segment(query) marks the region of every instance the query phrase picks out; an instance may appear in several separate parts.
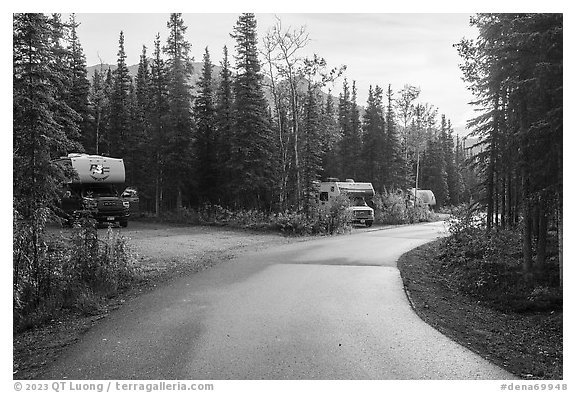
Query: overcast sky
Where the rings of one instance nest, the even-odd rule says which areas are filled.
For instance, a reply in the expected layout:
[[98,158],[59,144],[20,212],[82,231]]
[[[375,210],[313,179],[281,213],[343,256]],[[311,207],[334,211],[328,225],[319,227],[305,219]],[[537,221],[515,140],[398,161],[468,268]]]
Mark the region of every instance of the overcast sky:
[[[476,36],[476,30],[469,26],[469,14],[315,14],[256,14],[260,42],[265,33],[275,22],[276,15],[281,19],[283,26],[299,27],[305,25],[311,40],[303,54],[316,53],[325,58],[330,66],[347,65],[346,75],[349,81],[355,80],[358,88],[358,104],[365,106],[369,87],[377,84],[385,88],[391,83],[394,91],[401,89],[406,83],[421,87],[420,101],[429,103],[435,106],[450,119],[457,130],[462,134],[467,119],[474,115],[468,103],[473,98],[467,90],[458,67],[460,60],[453,45],[464,37],[471,38]],[[163,43],[166,39],[169,14],[95,14],[77,13],[76,18],[80,25],[78,33],[89,66],[101,62],[115,64],[117,60],[119,31],[124,31],[127,61],[129,65],[138,63],[142,45],[146,45],[151,55],[155,35],[159,32]],[[208,46],[213,63],[218,64],[222,58],[222,47],[228,45],[230,54],[234,54],[234,41],[230,36],[239,14],[192,14],[184,13],[183,18],[187,28],[187,39],[192,45],[192,54],[196,61],[201,61],[204,49]],[[332,89],[337,94],[341,91],[338,85]]]

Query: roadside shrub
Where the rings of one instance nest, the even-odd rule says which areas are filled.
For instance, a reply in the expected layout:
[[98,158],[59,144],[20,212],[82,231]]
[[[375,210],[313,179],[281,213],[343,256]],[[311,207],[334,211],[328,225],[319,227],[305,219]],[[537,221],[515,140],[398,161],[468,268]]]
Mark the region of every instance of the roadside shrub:
[[[108,297],[114,296],[128,287],[134,277],[133,266],[133,256],[128,247],[126,239],[120,235],[118,231],[114,231],[109,227],[104,239],[99,239],[95,223],[88,221],[79,226],[73,233],[71,242],[70,255],[66,262],[65,269],[72,273],[68,275],[69,281],[68,289],[74,291],[80,288],[80,292],[87,290],[97,295]],[[76,299],[77,295],[71,298]]]
[[[39,325],[51,319],[63,309],[70,309],[89,314],[97,312],[103,303],[103,299],[114,296],[126,289],[135,278],[134,258],[126,239],[110,229],[104,239],[99,239],[95,221],[81,216],[73,228],[71,237],[67,239],[62,235],[48,235],[44,231],[36,232],[28,223],[14,220],[14,273],[13,304],[14,326],[15,330],[22,330]],[[30,236],[36,236],[39,240],[35,247]]]
[[377,194],[374,198],[375,216],[375,220],[377,223],[394,225],[406,223],[407,221],[407,208],[405,199],[403,195],[399,193],[385,193],[383,194]]
[[349,199],[345,197],[337,197],[333,202],[330,209],[326,210],[315,206],[311,207],[309,214],[290,212],[281,213],[274,215],[272,224],[273,228],[283,233],[294,235],[324,235],[345,233],[351,231],[352,213],[349,209],[350,205]]
[[434,213],[425,205],[417,203],[415,206],[408,200],[404,192],[398,190],[393,192],[385,192],[381,194],[377,194],[373,199],[375,211],[375,219],[376,223],[393,225],[433,221],[434,217]]
[[317,207],[312,207],[308,215],[302,212],[288,211],[274,214],[253,209],[249,210],[231,210],[218,205],[204,204],[196,210],[190,209],[184,209],[164,214],[162,219],[169,222],[193,225],[201,224],[206,225],[220,225],[253,230],[274,230],[291,235],[309,235],[343,233],[351,230],[352,214],[349,208],[351,203],[347,197],[339,196],[333,202],[329,210],[322,210]]
[[251,209],[253,210],[241,210],[233,212],[232,213],[228,221],[228,225],[241,228],[260,230],[265,230],[271,228],[271,217],[268,213],[257,210]]
[[288,212],[276,214],[272,220],[274,229],[286,234],[297,235],[308,235],[321,233],[321,228],[316,225],[314,225],[316,220],[312,218],[307,218],[305,214],[287,211]]
[[353,219],[352,211],[350,209],[350,200],[345,196],[341,195],[335,197],[326,216],[320,214],[321,222],[326,221],[325,226],[329,234],[350,232],[351,228],[351,224]]
[[219,205],[205,204],[198,209],[198,216],[200,223],[205,224],[211,224],[224,225],[229,223],[233,216],[233,212]]

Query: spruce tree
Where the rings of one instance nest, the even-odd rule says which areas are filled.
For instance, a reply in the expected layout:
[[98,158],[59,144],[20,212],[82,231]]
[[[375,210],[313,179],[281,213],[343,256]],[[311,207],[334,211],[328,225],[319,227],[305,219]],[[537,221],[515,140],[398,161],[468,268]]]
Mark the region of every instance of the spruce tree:
[[197,83],[198,95],[195,100],[194,107],[194,113],[196,128],[196,134],[195,143],[197,163],[196,168],[196,177],[198,184],[198,193],[200,202],[206,202],[215,203],[218,195],[217,191],[218,185],[217,164],[217,142],[212,74],[213,65],[211,63],[208,48],[204,52],[202,73]]
[[64,102],[56,106],[54,102],[60,95],[59,87],[66,81],[67,75],[61,73],[56,57],[64,55],[52,40],[54,29],[58,29],[49,18],[42,14],[14,14],[13,23],[13,140],[14,209],[25,219],[41,219],[37,214],[45,214],[52,206],[57,197],[59,182],[59,168],[50,160],[77,148],[76,144],[70,140],[58,112],[65,107],[67,112],[73,111]]
[[341,155],[339,152],[340,142],[342,135],[336,116],[334,98],[329,90],[324,106],[323,104],[322,118],[323,132],[321,140],[323,153],[322,166],[323,169],[321,177],[326,178],[335,177],[339,176],[339,169],[341,166]]
[[370,85],[366,109],[364,116],[363,129],[363,145],[361,161],[363,164],[362,173],[366,176],[364,180],[372,182],[376,191],[383,192],[384,180],[388,175],[390,169],[385,159],[385,127],[382,103],[382,90],[378,85],[374,89]]
[[362,133],[359,108],[357,102],[357,94],[356,81],[353,81],[352,87],[350,107],[350,133],[347,139],[350,144],[350,154],[347,159],[350,170],[350,176],[355,180],[361,180],[372,181],[364,176],[367,176],[362,173],[361,167],[362,159],[361,155],[362,151]]
[[104,92],[106,97],[104,110],[103,111],[104,116],[103,123],[103,130],[101,138],[99,145],[99,153],[105,155],[109,155],[111,150],[112,131],[111,128],[112,102],[114,87],[114,79],[112,70],[109,67],[106,72],[106,76],[104,80]]
[[238,205],[244,207],[262,208],[270,206],[271,200],[273,143],[269,116],[262,86],[262,78],[258,56],[256,28],[256,20],[254,14],[246,13],[240,16],[235,26],[232,36],[236,41],[236,66],[237,74],[233,83],[234,99],[233,113],[234,119],[234,134],[232,138],[232,155],[231,160],[234,170],[232,182],[234,196]]
[[130,125],[129,98],[130,86],[132,82],[126,63],[126,56],[124,46],[124,35],[121,30],[119,38],[119,49],[118,54],[117,67],[113,72],[113,87],[110,99],[110,115],[109,134],[108,138],[109,142],[109,150],[104,152],[113,157],[123,158],[130,147]]
[[164,177],[166,161],[165,159],[167,147],[167,129],[166,125],[169,107],[168,96],[167,73],[166,66],[162,57],[161,43],[159,34],[157,34],[154,43],[154,49],[152,61],[150,65],[151,69],[150,82],[150,97],[151,107],[149,116],[151,129],[150,131],[152,167],[154,188],[154,210],[157,216],[160,215],[163,207],[164,184],[165,182]]
[[90,110],[89,103],[90,85],[87,74],[86,61],[80,41],[77,34],[77,29],[79,24],[75,19],[75,15],[72,14],[68,23],[69,32],[68,41],[68,64],[70,75],[70,82],[67,103],[80,117],[79,123],[81,136],[80,140],[85,150],[95,138],[93,134],[93,118]]
[[438,136],[434,135],[426,141],[426,150],[422,155],[421,184],[420,189],[430,189],[434,193],[436,200],[436,208],[441,207],[445,205],[448,197],[448,191],[446,167],[442,142]]
[[392,87],[390,84],[386,94],[388,103],[386,111],[386,132],[384,153],[385,161],[387,168],[385,175],[384,185],[388,191],[397,189],[406,190],[408,187],[408,181],[405,170],[407,164],[402,149],[399,136],[397,123],[395,119]]
[[81,138],[79,125],[82,120],[81,116],[70,106],[71,102],[71,91],[73,71],[70,67],[69,61],[71,56],[68,48],[64,46],[66,37],[66,26],[61,20],[61,15],[56,13],[50,17],[50,23],[51,27],[49,37],[50,46],[54,56],[48,61],[51,61],[51,66],[58,75],[54,80],[56,89],[53,102],[52,103],[55,120],[61,125],[69,140],[76,142],[74,150],[78,151],[82,151],[83,149],[80,143]]
[[230,201],[229,196],[231,191],[229,185],[232,179],[231,146],[231,139],[233,135],[233,115],[232,76],[228,56],[228,50],[226,46],[223,49],[223,57],[221,64],[220,78],[216,96],[215,111],[215,120],[217,136],[217,162],[219,163],[218,182],[220,184],[221,194],[220,202],[227,205]]
[[441,119],[440,138],[442,145],[446,164],[448,195],[447,204],[456,205],[460,204],[461,184],[461,177],[457,169],[454,154],[454,147],[453,132],[449,121],[446,121],[445,115],[442,115]]
[[45,263],[46,243],[45,225],[56,210],[55,202],[59,199],[62,180],[62,169],[53,159],[77,148],[76,144],[68,138],[72,122],[62,123],[62,114],[75,112],[64,102],[54,103],[61,98],[60,87],[69,81],[59,65],[66,58],[57,58],[63,54],[52,39],[58,26],[42,14],[13,14],[13,215],[14,219],[13,284],[15,312],[19,306],[19,295],[26,292],[28,305],[37,305],[51,288],[43,284],[43,278],[52,273],[50,265]]
[[339,143],[338,149],[340,156],[337,178],[343,178],[346,176],[350,176],[347,172],[350,168],[350,158],[352,155],[352,145],[350,144],[351,124],[351,113],[350,90],[347,79],[345,77],[342,87],[342,91],[339,96],[338,109],[338,123],[340,130],[342,136]]
[[83,143],[85,150],[88,154],[100,154],[100,143],[105,132],[106,120],[107,117],[106,110],[108,106],[108,95],[105,88],[105,72],[101,65],[100,70],[96,68],[93,75],[89,93],[89,98],[92,120],[90,131],[84,134]]
[[154,151],[152,139],[152,132],[151,119],[152,110],[151,77],[149,62],[147,55],[147,47],[143,46],[139,61],[137,74],[135,80],[133,103],[133,112],[132,131],[133,145],[131,150],[132,160],[133,164],[131,170],[134,175],[134,180],[131,184],[139,190],[140,206],[145,206],[154,199],[154,186],[150,181],[152,172],[150,168],[154,168]]
[[168,22],[169,36],[163,50],[168,57],[167,62],[168,77],[167,81],[169,102],[167,118],[166,147],[164,154],[166,184],[172,191],[172,197],[176,210],[183,207],[183,194],[191,176],[192,165],[194,161],[192,148],[193,132],[193,122],[191,108],[192,99],[190,87],[188,81],[192,72],[192,59],[190,55],[191,44],[186,40],[185,35],[187,29],[180,13],[172,13]]

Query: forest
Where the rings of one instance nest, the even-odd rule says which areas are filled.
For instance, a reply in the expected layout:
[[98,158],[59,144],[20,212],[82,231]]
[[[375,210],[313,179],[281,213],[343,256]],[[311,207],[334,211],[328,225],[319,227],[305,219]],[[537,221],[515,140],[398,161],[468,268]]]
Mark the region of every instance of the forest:
[[[241,14],[230,32],[236,43],[234,48],[222,47],[217,74],[210,50],[205,48],[199,80],[191,84],[193,60],[182,14],[172,13],[167,22],[167,39],[163,43],[157,33],[150,48],[143,43],[136,76],[132,77],[128,71],[123,32],[119,32],[117,63],[113,70],[100,64],[89,76],[75,16],[64,22],[60,14],[23,14],[13,16],[13,202],[15,233],[15,267],[24,259],[38,263],[44,250],[44,227],[55,215],[63,174],[54,159],[75,151],[123,158],[127,169],[126,183],[138,190],[143,211],[155,217],[208,206],[273,213],[293,212],[311,215],[310,196],[318,180],[334,178],[371,182],[386,208],[386,196],[403,195],[412,188],[433,190],[439,209],[467,205],[467,211],[482,212],[484,233],[512,230],[522,236],[523,277],[529,282],[544,271],[550,245],[556,243],[561,273],[562,196],[562,14],[478,14],[470,21],[479,31],[478,38],[464,39],[454,45],[460,56],[462,76],[477,99],[480,115],[469,121],[469,140],[476,141],[472,147],[454,131],[450,120],[432,103],[419,101],[420,88],[407,83],[401,87],[371,85],[366,103],[358,103],[356,82],[346,75],[346,66],[331,66],[319,53],[307,58],[301,54],[311,38],[305,28],[284,28],[280,20],[262,37],[257,36],[255,14]],[[335,80],[343,81],[341,92],[330,91]]]
[[[56,127],[61,137],[46,135],[55,141],[47,153],[51,157],[80,152],[124,158],[127,169],[127,185],[138,188],[144,209],[158,215],[165,211],[209,203],[239,209],[252,208],[271,211],[302,210],[314,181],[329,177],[372,182],[377,192],[404,190],[413,187],[434,189],[440,206],[455,204],[470,198],[471,191],[462,178],[465,155],[462,145],[453,133],[450,120],[438,115],[438,109],[431,104],[418,102],[419,88],[407,84],[395,93],[391,87],[372,86],[364,109],[359,106],[355,82],[346,80],[344,66],[330,68],[322,57],[304,58],[300,53],[310,40],[305,28],[284,30],[280,21],[270,29],[259,45],[254,14],[241,15],[232,31],[237,50],[232,61],[224,47],[218,75],[214,75],[211,55],[206,47],[199,80],[193,87],[190,83],[193,59],[189,55],[191,44],[185,37],[186,27],[180,14],[172,14],[167,24],[169,36],[164,44],[157,35],[151,51],[143,44],[136,77],[130,77],[124,49],[124,35],[120,31],[117,64],[113,71],[103,65],[87,76],[86,64],[74,17],[63,23],[58,16],[33,16],[42,20],[14,21],[36,25],[44,24],[45,55],[50,57],[44,71],[51,73],[52,93],[59,103],[52,116],[59,119]],[[344,79],[343,91],[336,97],[325,87],[338,78]]]

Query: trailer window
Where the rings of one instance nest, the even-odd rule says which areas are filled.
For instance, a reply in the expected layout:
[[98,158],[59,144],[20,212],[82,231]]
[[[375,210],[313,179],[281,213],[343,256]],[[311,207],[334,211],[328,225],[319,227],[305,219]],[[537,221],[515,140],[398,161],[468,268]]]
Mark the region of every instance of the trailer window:
[[320,195],[320,201],[328,201],[328,192],[321,192]]

